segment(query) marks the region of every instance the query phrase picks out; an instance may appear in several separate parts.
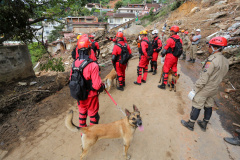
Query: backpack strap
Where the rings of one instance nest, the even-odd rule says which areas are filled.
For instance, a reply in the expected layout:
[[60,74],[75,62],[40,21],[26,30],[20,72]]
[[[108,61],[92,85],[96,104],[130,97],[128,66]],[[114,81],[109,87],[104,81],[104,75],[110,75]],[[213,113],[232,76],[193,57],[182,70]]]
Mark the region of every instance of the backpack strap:
[[79,67],[79,71],[82,73],[84,68],[89,64],[93,62],[95,62],[91,59],[87,59],[83,61]]
[[180,41],[180,39],[176,39],[172,37],[169,38],[173,39],[175,43],[179,41]]

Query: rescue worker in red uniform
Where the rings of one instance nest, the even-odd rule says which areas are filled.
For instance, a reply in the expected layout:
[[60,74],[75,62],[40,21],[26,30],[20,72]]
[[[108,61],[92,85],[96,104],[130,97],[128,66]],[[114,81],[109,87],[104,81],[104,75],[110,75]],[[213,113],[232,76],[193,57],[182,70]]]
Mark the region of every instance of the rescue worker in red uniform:
[[150,63],[151,65],[151,70],[147,71],[149,72],[153,72],[153,76],[154,75],[157,73],[157,63],[158,55],[162,48],[162,43],[159,37],[158,36],[158,30],[153,30],[152,32],[152,36],[153,40],[152,43],[153,49],[153,53],[152,58]]
[[[108,38],[110,37],[107,37],[105,38],[116,43],[117,42],[117,38],[116,40],[117,37],[113,38],[113,37]],[[127,40],[125,36],[123,36],[123,39],[124,43],[127,43]],[[118,32],[122,32],[123,34],[123,29],[121,27],[118,31]]]
[[[76,48],[73,49],[72,54],[72,58],[76,60],[79,56],[79,51],[80,51],[78,47],[78,44],[82,41],[80,40],[85,38],[83,37],[89,37],[87,36],[89,35],[85,34],[83,35],[78,39]],[[92,48],[91,50],[91,55],[90,53],[89,58],[96,62],[97,61],[97,57],[96,57],[94,52]],[[90,39],[89,41],[91,42]]]
[[[89,86],[87,87],[89,91],[88,97],[86,100],[82,100],[78,101],[79,115],[79,127],[86,127],[86,121],[88,115],[90,118],[90,125],[97,124],[98,124],[100,117],[98,113],[99,109],[99,101],[98,97],[100,92],[102,92],[105,88],[104,82],[103,84],[102,82],[99,73],[99,67],[97,63],[96,62],[92,62],[87,65],[83,70],[83,74],[84,78],[88,81]],[[89,59],[89,55],[91,54],[91,43],[88,37],[86,37],[82,38],[82,35],[81,39],[78,44],[79,56],[74,63],[75,63],[75,67],[79,67],[83,61]],[[70,79],[72,74],[72,70],[71,69],[70,77]]]
[[98,42],[95,41],[94,38],[95,37],[92,33],[89,37],[92,43],[92,48],[94,52],[96,58],[98,59],[100,54],[100,50]]
[[[147,36],[147,32],[145,30],[140,32],[141,42],[141,49],[139,50],[140,52],[140,56],[141,54],[140,58],[139,65],[137,68],[137,72],[138,76],[137,81],[134,82],[134,84],[139,85],[141,85],[141,82],[146,83],[146,82],[148,71],[149,57],[147,53],[149,40],[148,40]],[[144,74],[142,78],[142,70]]]
[[125,46],[126,44],[127,46],[127,51],[128,49],[129,54],[131,54],[131,50],[128,44],[124,42],[123,38],[123,34],[122,32],[118,32],[116,35],[117,44],[116,44],[113,49],[112,56],[112,62],[117,73],[117,75],[119,83],[119,87],[117,87],[117,89],[123,91],[125,86],[125,72],[127,65],[128,64],[122,64],[119,62],[121,59],[121,55],[122,49],[118,44],[122,45],[120,46]]
[[[171,68],[173,72],[175,72],[176,77],[177,75],[177,69],[178,57],[175,57],[173,54],[174,49],[175,47],[175,43],[174,39],[178,40],[179,38],[181,43],[183,42],[177,34],[179,31],[179,27],[177,26],[172,26],[170,29],[170,36],[171,36],[166,42],[166,44],[162,52],[161,53],[162,57],[165,57],[165,59],[163,67],[163,83],[160,85],[157,86],[161,89],[166,89],[166,86],[168,78],[168,73]],[[174,87],[174,84],[171,85]],[[166,58],[165,56],[166,54]]]

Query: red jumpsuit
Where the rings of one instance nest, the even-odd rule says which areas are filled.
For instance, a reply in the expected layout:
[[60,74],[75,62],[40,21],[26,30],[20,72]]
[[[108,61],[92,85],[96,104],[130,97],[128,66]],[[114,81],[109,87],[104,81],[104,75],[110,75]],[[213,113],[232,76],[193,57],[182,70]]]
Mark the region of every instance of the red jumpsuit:
[[[122,86],[123,86],[123,85],[125,82],[125,72],[127,64],[123,64],[119,63],[119,60],[121,60],[121,51],[122,51],[121,47],[120,47],[116,45],[115,45],[113,49],[112,55],[114,55],[118,57],[118,58],[115,65],[116,66],[116,70],[118,77],[119,85]],[[123,46],[126,44],[124,41],[119,41],[117,42]],[[129,54],[131,54],[131,50],[128,44],[127,47]]]
[[96,51],[100,49],[99,46],[98,42],[97,42],[93,39],[91,39],[91,42],[95,42],[94,45],[95,43],[95,48],[93,48],[93,49],[95,56],[96,58],[97,56],[97,55]]
[[[175,41],[171,38],[169,38],[166,42],[166,44],[164,48],[166,51],[167,49],[167,51],[164,63],[163,70],[164,74],[163,72],[164,81],[163,81],[165,85],[167,84],[168,74],[168,73],[171,68],[173,72],[175,72],[176,77],[177,75],[177,69],[178,57],[175,57],[172,53],[175,46]],[[176,39],[180,39],[181,44],[182,42],[182,41],[178,35],[172,35],[174,36],[170,36]]]
[[162,47],[162,43],[160,39],[158,38],[160,37],[156,37],[152,42],[153,50],[154,51],[152,57],[151,64],[151,68],[157,70],[157,64],[158,54]]
[[[83,69],[83,75],[86,80],[91,80],[92,84],[92,88],[95,90],[90,90],[89,93],[88,98],[85,100],[81,100],[78,102],[79,114],[79,127],[84,127],[88,126],[86,124],[87,114],[90,118],[90,125],[97,124],[100,117],[98,113],[99,109],[99,105],[98,92],[97,92],[101,87],[103,85],[99,74],[99,65],[94,62],[93,62],[89,64]],[[80,59],[82,60],[77,59],[75,62],[75,67],[79,67],[84,60]],[[70,75],[71,78],[72,73],[72,69]]]
[[[146,82],[148,70],[149,59],[148,61],[149,56],[147,55],[148,43],[144,41],[142,40],[145,40],[149,41],[147,37],[145,37],[142,39],[141,44],[141,53],[140,53],[141,55],[138,68],[138,74],[137,83],[141,83],[141,80],[145,80]],[[142,69],[144,73],[143,78],[142,77]]]
[[[116,42],[116,36],[113,40],[113,38],[109,38],[110,41]],[[125,43],[127,43],[127,40],[125,36],[123,36],[124,42]]]

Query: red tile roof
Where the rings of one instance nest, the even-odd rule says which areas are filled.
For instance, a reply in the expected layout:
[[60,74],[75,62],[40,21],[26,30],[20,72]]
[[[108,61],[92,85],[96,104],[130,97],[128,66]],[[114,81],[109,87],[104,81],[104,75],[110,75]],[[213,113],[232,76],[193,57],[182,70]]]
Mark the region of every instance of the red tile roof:
[[112,16],[115,18],[135,18],[135,14],[133,13],[116,13]]
[[149,9],[153,7],[156,9],[160,8],[160,5],[155,3],[151,4],[153,3],[146,3],[146,4]]

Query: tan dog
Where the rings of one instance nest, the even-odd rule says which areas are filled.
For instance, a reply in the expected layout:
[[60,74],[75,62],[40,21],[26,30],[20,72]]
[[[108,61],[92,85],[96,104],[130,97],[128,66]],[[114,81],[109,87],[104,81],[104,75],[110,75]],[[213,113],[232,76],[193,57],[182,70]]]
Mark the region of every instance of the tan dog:
[[[170,88],[169,89],[171,92],[174,87],[174,92],[176,92],[176,85],[177,81],[180,77],[180,75],[179,73],[176,77],[175,74],[172,70],[171,68],[168,73],[168,83]],[[163,72],[163,68],[160,76],[159,84],[160,82],[161,84]],[[173,81],[174,85],[171,85]]]
[[124,142],[124,155],[126,159],[130,159],[130,157],[127,153],[128,149],[133,138],[133,134],[138,126],[140,130],[143,130],[141,116],[140,118],[140,113],[138,109],[134,104],[133,106],[134,112],[130,112],[126,109],[125,108],[125,112],[127,116],[123,119],[107,124],[100,124],[92,125],[88,127],[85,127],[81,128],[74,125],[72,121],[73,117],[73,111],[71,110],[68,114],[65,120],[65,124],[68,129],[74,132],[81,132],[82,134],[82,153],[80,157],[80,160],[84,158],[88,151],[98,140],[102,139],[123,138]]
[[117,84],[117,74],[114,68],[113,68],[109,74],[103,79],[103,81],[105,84],[107,91],[110,91],[111,87],[113,84],[113,80],[116,79],[116,86]]

